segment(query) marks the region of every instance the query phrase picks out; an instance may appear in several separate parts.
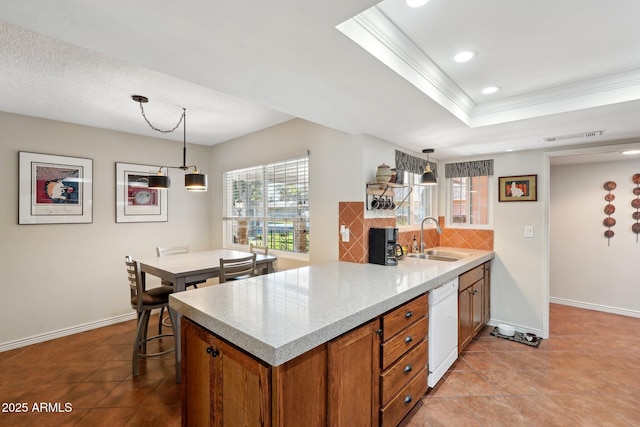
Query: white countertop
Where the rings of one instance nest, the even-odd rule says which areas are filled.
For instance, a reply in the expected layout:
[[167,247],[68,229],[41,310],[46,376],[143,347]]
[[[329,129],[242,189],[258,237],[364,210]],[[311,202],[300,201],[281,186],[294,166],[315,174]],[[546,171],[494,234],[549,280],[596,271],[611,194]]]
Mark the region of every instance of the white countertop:
[[493,258],[495,252],[478,250],[441,247],[437,249],[469,253],[467,257],[454,262],[437,261],[409,258],[399,261],[399,266],[387,266],[338,262],[310,266],[172,294],[170,300],[171,307],[200,325],[273,366],[282,364],[394,308],[415,297],[439,286],[468,270]]

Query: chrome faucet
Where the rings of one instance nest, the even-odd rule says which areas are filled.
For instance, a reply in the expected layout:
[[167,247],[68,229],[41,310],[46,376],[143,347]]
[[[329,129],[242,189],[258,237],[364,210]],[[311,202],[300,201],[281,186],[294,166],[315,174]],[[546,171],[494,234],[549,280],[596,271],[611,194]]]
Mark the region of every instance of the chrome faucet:
[[430,220],[431,220],[435,223],[438,234],[442,234],[442,230],[440,226],[439,225],[438,220],[433,217],[426,217],[422,220],[420,228],[421,246],[421,253],[424,253],[425,249],[424,230],[424,225],[425,221]]

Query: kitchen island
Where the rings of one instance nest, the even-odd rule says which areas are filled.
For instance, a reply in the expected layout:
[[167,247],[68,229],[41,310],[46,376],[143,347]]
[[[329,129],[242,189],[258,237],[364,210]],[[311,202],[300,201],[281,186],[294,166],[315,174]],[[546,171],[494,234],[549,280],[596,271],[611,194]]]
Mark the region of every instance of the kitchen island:
[[[408,303],[423,308],[427,292],[492,259],[494,252],[468,249],[437,248],[468,253],[466,257],[454,262],[448,262],[406,258],[396,266],[336,262],[305,267],[171,295],[170,305],[186,318],[182,340],[183,399],[183,417],[195,418],[194,412],[204,404],[209,411],[201,416],[217,424],[232,422],[230,407],[245,402],[254,409],[244,408],[236,415],[244,418],[239,423],[270,425],[304,424],[310,426],[349,420],[349,413],[371,413],[371,424],[377,424],[380,410],[378,383],[381,372],[380,348],[383,337],[381,322],[383,316]],[[350,388],[357,390],[371,390],[371,397],[364,393],[360,409]],[[355,384],[339,372],[354,372],[355,378],[364,379],[371,384]],[[347,406],[341,406],[340,396],[351,396]],[[234,390],[236,394],[222,393],[226,380],[228,392]],[[418,349],[426,336],[415,341]],[[415,369],[420,376],[425,369]],[[419,321],[410,328],[418,328]]]

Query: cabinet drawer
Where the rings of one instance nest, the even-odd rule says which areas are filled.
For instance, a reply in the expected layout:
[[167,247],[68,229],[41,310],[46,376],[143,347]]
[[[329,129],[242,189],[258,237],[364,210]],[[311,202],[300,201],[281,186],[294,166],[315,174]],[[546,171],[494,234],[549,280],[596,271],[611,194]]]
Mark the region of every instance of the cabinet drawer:
[[417,403],[427,390],[427,370],[425,368],[390,401],[388,405],[384,406],[381,410],[381,426],[397,426],[398,424]]
[[428,317],[423,317],[395,336],[382,344],[382,369],[385,370],[397,360],[402,355],[424,340],[427,335],[428,329]]
[[480,265],[468,271],[459,276],[459,291],[462,291],[484,277],[484,266]]
[[425,294],[410,301],[388,313],[382,316],[383,341],[386,341],[395,335],[407,326],[424,316],[428,314],[428,295]]
[[384,406],[398,391],[416,375],[420,373],[421,369],[426,368],[428,356],[427,349],[427,342],[425,339],[412,350],[402,357],[381,375],[381,401]]

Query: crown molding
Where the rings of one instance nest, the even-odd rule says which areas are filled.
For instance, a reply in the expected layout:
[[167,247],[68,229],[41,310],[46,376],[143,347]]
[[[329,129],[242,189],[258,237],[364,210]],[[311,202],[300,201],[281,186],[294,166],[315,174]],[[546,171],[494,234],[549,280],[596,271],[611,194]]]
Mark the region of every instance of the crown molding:
[[579,82],[482,103],[476,103],[463,91],[411,40],[376,6],[340,24],[336,28],[471,128],[491,125],[602,106],[640,99],[640,69],[608,76],[604,76]]

